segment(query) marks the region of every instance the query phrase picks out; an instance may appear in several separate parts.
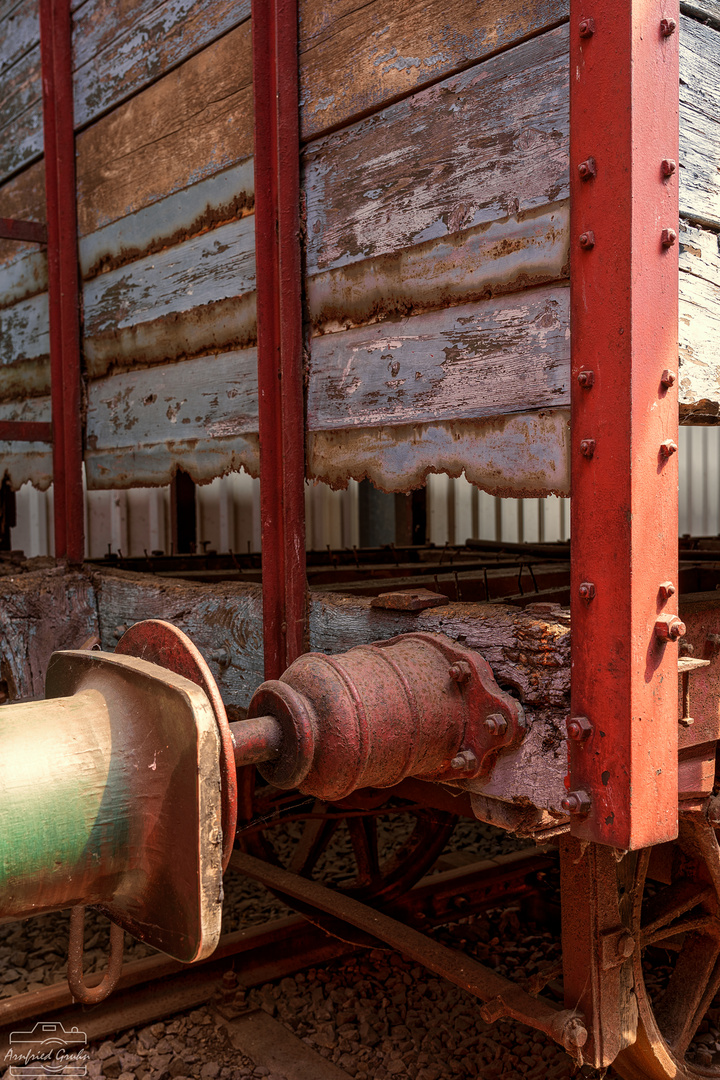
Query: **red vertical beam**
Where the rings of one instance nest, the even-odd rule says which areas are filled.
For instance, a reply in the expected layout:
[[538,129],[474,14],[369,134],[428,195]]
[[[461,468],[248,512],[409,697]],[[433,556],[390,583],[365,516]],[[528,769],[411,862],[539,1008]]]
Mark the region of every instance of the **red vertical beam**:
[[657,635],[656,622],[677,613],[677,596],[664,596],[663,582],[677,583],[678,472],[677,468],[678,410],[676,379],[678,356],[678,209],[679,85],[677,0],[571,0],[570,43],[571,175],[572,461],[572,716],[589,720],[570,727],[570,809],[573,833],[579,838],[631,850],[669,840],[677,835],[677,648]]
[[258,366],[265,676],[274,679],[303,651],[306,603],[304,503],[304,411],[302,350],[301,272],[299,226],[299,119],[297,21],[297,0],[252,0],[255,174],[255,216],[257,285]]
[[78,263],[72,63],[72,28],[69,0],[40,0],[40,21],[47,218],[51,377],[55,538],[55,554],[80,563],[84,556],[84,526],[82,472],[82,411],[80,345],[80,303]]

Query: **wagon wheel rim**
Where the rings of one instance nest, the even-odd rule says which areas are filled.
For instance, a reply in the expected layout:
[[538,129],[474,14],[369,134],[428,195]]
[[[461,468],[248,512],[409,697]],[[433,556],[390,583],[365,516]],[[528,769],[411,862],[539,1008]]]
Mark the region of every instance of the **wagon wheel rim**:
[[[354,898],[380,905],[389,903],[406,893],[436,860],[453,831],[457,818],[449,813],[395,800],[396,806],[388,805],[393,795],[379,797],[376,811],[362,812],[269,787],[255,795],[252,805],[253,817],[249,828],[241,826],[237,841],[242,848],[271,862],[280,863],[301,876],[322,880],[321,865],[343,825],[347,828],[349,852],[354,862],[353,872],[345,880],[332,883],[333,887]],[[416,819],[411,834],[404,843],[384,855],[378,833],[378,819],[386,814],[410,814]],[[279,823],[287,824],[302,821],[302,831],[289,860],[281,861],[273,841],[272,830]],[[246,797],[243,801],[247,809],[251,801]],[[252,783],[252,778],[245,776],[245,784]]]
[[[634,975],[639,1017],[637,1041],[620,1054],[613,1066],[625,1080],[717,1080],[720,1076],[720,1052],[703,1060],[693,1041],[720,990],[720,849],[713,827],[698,817],[685,820],[679,845],[685,855],[689,851],[701,874],[665,885],[649,900],[645,897],[651,849],[639,853],[635,872],[632,929],[637,945],[634,960]],[[646,986],[644,962],[650,949],[677,953],[677,960],[663,992],[654,1003]]]

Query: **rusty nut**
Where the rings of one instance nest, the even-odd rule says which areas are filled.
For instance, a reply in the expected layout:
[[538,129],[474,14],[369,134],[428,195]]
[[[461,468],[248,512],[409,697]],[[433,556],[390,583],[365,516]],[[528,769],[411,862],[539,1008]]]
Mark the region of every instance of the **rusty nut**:
[[588,601],[593,599],[596,595],[596,591],[594,583],[588,582],[583,582],[579,587],[579,594],[581,599]]
[[450,678],[458,684],[462,684],[466,682],[471,678],[472,672],[470,664],[466,661],[460,660],[451,665],[448,672]]
[[577,377],[579,385],[587,389],[591,388],[594,384],[594,372],[591,370],[584,370],[579,372]]
[[587,717],[580,716],[568,718],[567,729],[569,738],[577,742],[582,742],[589,738],[593,731],[593,726]]
[[498,713],[487,716],[484,722],[485,729],[492,735],[498,737],[503,736],[507,731],[508,724],[506,718],[501,714]]
[[569,814],[588,814],[591,808],[591,799],[588,793],[581,790],[569,792],[567,796],[562,801],[561,806],[564,811]]
[[666,459],[670,458],[678,449],[677,444],[672,440],[665,440],[660,445],[660,456]]
[[666,388],[673,386],[676,380],[676,376],[675,373],[667,369],[663,371],[661,378],[661,385]]
[[476,756],[471,750],[463,750],[451,760],[451,769],[460,772],[471,772],[475,770],[478,764]]
[[580,36],[584,38],[590,38],[595,32],[595,23],[593,18],[584,18],[579,23],[578,27]]
[[589,157],[578,165],[578,171],[581,179],[586,180],[596,177],[597,172],[596,163],[594,157]]
[[677,615],[660,615],[655,623],[655,633],[658,639],[662,641],[675,641],[679,638],[684,636],[686,632],[686,626]]
[[589,250],[595,246],[595,240],[594,231],[588,230],[579,235],[579,246],[585,250]]
[[660,23],[660,32],[663,37],[669,37],[675,32],[677,25],[675,20],[670,18],[663,18]]
[[659,587],[659,591],[661,599],[666,600],[675,594],[676,590],[674,584],[670,581],[665,581]]
[[675,230],[671,228],[662,229],[661,238],[661,243],[663,248],[671,248],[676,242],[677,238],[677,234]]
[[585,439],[580,441],[580,450],[582,455],[588,458],[592,458],[595,451],[595,439]]
[[670,177],[675,173],[677,166],[675,160],[671,159],[663,159],[661,165],[661,170],[664,177]]

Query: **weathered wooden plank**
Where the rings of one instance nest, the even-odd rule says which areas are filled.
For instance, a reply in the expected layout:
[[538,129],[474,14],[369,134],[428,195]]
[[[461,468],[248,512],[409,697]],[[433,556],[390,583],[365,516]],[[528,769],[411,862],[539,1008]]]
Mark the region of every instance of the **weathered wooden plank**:
[[307,268],[310,274],[388,253],[511,216],[538,209],[568,197],[568,104],[567,27],[561,27],[441,82],[350,127],[312,143],[305,152],[304,171],[308,224]]
[[307,429],[330,430],[495,416],[569,404],[569,293],[563,285],[526,290],[473,304],[466,304],[399,320],[387,320],[373,325],[313,338],[308,377]]
[[680,114],[680,213],[697,222],[720,227],[720,171],[717,166],[720,155],[720,34],[715,29],[683,16],[681,24]]
[[[160,362],[204,353],[214,349],[241,348],[255,341],[255,297],[254,216],[249,216],[95,277],[83,285],[84,351],[88,374],[93,378],[103,376],[109,368]],[[16,395],[45,393],[49,388],[47,365],[27,364],[49,357],[49,338],[47,293],[42,293],[0,310],[0,400]]]
[[681,420],[685,423],[720,423],[720,365],[718,361],[718,344],[720,340],[720,259],[718,233],[691,225],[683,221],[681,225],[680,248],[680,338],[679,395]]
[[[335,654],[361,644],[411,631],[442,632],[483,653],[500,682],[513,687],[525,705],[541,710],[543,706],[566,708],[569,689],[569,633],[567,625],[544,620],[507,605],[455,604],[414,614],[371,608],[370,599],[312,592],[310,599],[309,629],[311,650]],[[175,623],[188,634],[207,658],[223,647],[230,662],[222,667],[210,658],[210,666],[227,703],[245,708],[262,677],[261,588],[240,583],[196,584],[148,575],[105,570],[93,572],[103,647],[112,648],[117,640],[114,628],[146,618],[161,618]]]
[[[73,30],[75,127],[83,127],[138,92],[249,18],[250,0],[235,3],[230,0],[145,0],[132,4],[108,5],[102,0],[90,0],[76,11]],[[0,108],[0,126],[4,137],[0,147],[0,177],[5,177],[42,154],[42,116],[37,3],[21,5],[24,16],[17,27],[6,23],[5,47],[0,50],[0,64],[7,57],[7,74],[0,70],[7,90]]]
[[300,68],[302,137],[308,140],[331,127],[338,127],[401,96],[405,96],[427,84],[565,20],[569,13],[567,0],[547,0],[543,3],[519,3],[515,0],[459,0],[450,6],[442,0],[376,0],[360,5],[351,0],[302,0],[300,7]]
[[39,11],[38,0],[22,0],[22,2],[6,6],[4,12],[0,14],[0,77],[4,77],[9,70],[39,42]]
[[90,636],[98,634],[96,598],[90,575],[82,572],[66,574],[59,568],[13,574],[11,578],[0,578],[0,677],[7,682],[10,700],[44,697],[45,675],[51,654],[58,649],[79,648]]
[[715,29],[720,29],[720,0],[682,0],[680,7],[682,13],[699,20],[708,22],[710,25],[714,25]]
[[251,215],[94,278],[84,285],[85,335],[84,349],[88,373],[95,378],[105,373],[111,365],[151,363],[195,355],[215,349],[242,348],[255,340],[255,280],[254,219]]
[[327,431],[310,431],[307,437],[308,474],[336,488],[346,488],[349,479],[368,479],[384,491],[405,491],[421,486],[429,473],[445,473],[456,478],[464,473],[469,481],[491,494],[510,497],[539,497],[549,494],[570,495],[569,443],[569,410],[561,408],[494,418]]
[[327,332],[369,323],[379,318],[413,314],[425,310],[489,297],[543,283],[565,280],[569,273],[569,206],[559,201],[551,207],[464,230],[385,255],[318,273],[307,279],[306,293],[309,317],[313,331]]
[[179,465],[199,483],[242,467],[253,475],[259,474],[258,443],[257,356],[255,348],[214,356],[203,356],[178,364],[122,373],[89,383],[86,462],[87,484],[91,489],[168,484]]

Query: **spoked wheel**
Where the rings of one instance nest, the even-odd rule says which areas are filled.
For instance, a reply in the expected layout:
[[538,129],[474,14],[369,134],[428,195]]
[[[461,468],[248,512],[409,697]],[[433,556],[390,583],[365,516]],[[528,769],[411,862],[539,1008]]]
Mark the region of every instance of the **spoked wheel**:
[[[634,964],[635,987],[638,1003],[639,1017],[637,1042],[619,1055],[613,1067],[625,1080],[698,1080],[720,1077],[720,850],[714,828],[704,818],[692,816],[681,820],[679,840],[654,856],[652,848],[631,857],[636,859],[632,931],[637,943]],[[664,864],[660,872],[653,868],[654,861]]]
[[[321,881],[357,899],[377,905],[385,905],[405,894],[436,860],[451,835],[457,818],[449,813],[418,805],[380,790],[364,791],[335,804],[327,804],[294,792],[281,791],[269,785],[254,787],[253,770],[247,769],[241,781],[246,785],[243,802],[252,811],[238,831],[238,842],[248,853],[283,866],[302,876]],[[247,789],[247,785],[253,785],[252,794]]]

